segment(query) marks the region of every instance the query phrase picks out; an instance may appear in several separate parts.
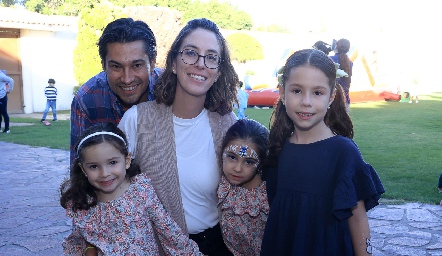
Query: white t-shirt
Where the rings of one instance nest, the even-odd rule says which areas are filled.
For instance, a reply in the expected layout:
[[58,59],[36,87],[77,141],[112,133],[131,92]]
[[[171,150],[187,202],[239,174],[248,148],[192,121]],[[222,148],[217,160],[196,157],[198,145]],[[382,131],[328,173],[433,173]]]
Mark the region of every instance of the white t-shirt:
[[[205,108],[197,117],[190,119],[184,119],[173,116],[173,118],[178,172],[182,199],[186,222],[189,234],[196,234],[214,226],[218,223],[219,219],[217,205],[217,197],[216,192],[220,179],[215,148],[209,121],[208,111]],[[125,122],[125,130],[129,145],[128,146],[130,152],[135,156],[137,140],[136,136],[137,132],[137,125]],[[137,109],[134,105],[128,112],[137,120]]]

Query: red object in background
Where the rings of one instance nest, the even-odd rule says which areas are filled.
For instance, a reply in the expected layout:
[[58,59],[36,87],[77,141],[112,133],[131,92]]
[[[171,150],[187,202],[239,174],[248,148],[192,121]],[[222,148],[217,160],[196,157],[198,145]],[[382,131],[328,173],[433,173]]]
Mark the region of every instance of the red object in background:
[[[266,88],[268,89],[250,90],[245,90],[249,95],[248,106],[262,106],[273,107],[275,103],[279,97],[279,90],[276,88]],[[351,103],[362,102],[378,101],[383,100],[387,100],[400,101],[401,95],[385,91],[380,93],[373,90],[367,91],[355,91],[357,92],[350,91],[350,95]]]
[[400,101],[401,99],[401,95],[399,94],[394,93],[385,91],[384,90],[381,94],[380,92],[380,97],[384,98],[387,101]]
[[264,106],[273,107],[276,101],[278,100],[279,96],[279,90],[275,88],[268,89],[252,90],[247,90],[245,91],[249,94],[248,105],[249,106]]

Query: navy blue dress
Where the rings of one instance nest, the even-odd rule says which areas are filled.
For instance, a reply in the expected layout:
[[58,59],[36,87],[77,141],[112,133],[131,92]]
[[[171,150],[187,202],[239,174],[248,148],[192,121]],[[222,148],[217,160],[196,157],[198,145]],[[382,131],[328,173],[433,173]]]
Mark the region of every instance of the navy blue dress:
[[267,188],[270,210],[264,234],[261,251],[261,255],[354,255],[348,224],[348,218],[352,216],[351,208],[357,205],[358,200],[364,200],[367,211],[377,205],[381,195],[385,192],[381,182],[375,170],[367,163],[363,159],[357,146],[352,140],[339,135],[324,140],[309,144],[293,144],[287,141],[278,157],[278,168],[267,170]]

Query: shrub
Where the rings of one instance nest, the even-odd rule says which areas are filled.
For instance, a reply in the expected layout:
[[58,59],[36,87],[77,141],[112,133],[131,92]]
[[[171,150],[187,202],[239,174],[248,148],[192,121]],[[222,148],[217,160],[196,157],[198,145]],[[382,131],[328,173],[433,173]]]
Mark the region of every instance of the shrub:
[[247,34],[243,33],[236,33],[229,35],[226,39],[229,45],[230,50],[231,54],[232,60],[236,60],[241,63],[245,63],[246,61],[253,60],[260,60],[264,59],[264,55],[262,46],[257,39]]

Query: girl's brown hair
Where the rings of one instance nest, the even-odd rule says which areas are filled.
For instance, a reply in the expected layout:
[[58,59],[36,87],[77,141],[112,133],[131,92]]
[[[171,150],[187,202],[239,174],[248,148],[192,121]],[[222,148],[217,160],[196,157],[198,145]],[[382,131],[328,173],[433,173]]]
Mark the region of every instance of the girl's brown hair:
[[[286,81],[291,70],[301,66],[309,65],[317,68],[323,72],[328,79],[331,92],[336,89],[336,95],[334,100],[324,118],[325,124],[336,134],[344,136],[353,139],[353,127],[352,122],[347,112],[342,87],[336,83],[336,69],[333,60],[321,51],[313,49],[306,49],[295,52],[288,58],[284,67],[280,81],[279,90],[284,90]],[[270,121],[271,125],[269,137],[269,154],[267,160],[267,165],[272,166],[277,166],[277,157],[282,148],[284,143],[291,135],[295,130],[293,122],[286,113],[286,109],[279,98],[275,105]]]
[[[78,152],[78,156],[74,161],[71,167],[71,177],[60,185],[60,191],[61,195],[60,199],[60,203],[63,208],[71,207],[74,212],[81,210],[87,210],[97,204],[98,200],[95,188],[91,185],[79,166],[83,157],[82,152],[85,148],[106,142],[112,145],[122,153],[126,158],[128,155],[127,140],[125,134],[113,123],[106,123],[102,124],[98,124],[88,128],[78,140],[76,148],[75,148]],[[126,171],[126,178],[129,179],[141,172],[139,166],[132,162],[130,166]],[[124,139],[124,142],[120,139],[114,136],[106,134],[102,134],[88,138],[82,143],[80,148],[78,148],[78,143],[84,138],[89,135],[101,131],[111,132],[118,135]]]

